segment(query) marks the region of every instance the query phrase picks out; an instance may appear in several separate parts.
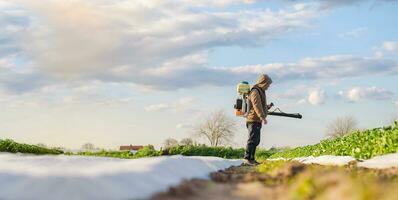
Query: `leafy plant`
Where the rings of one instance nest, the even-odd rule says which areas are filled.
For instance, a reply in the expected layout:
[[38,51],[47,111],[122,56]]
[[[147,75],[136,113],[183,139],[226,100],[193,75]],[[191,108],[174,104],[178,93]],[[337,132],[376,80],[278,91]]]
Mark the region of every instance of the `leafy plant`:
[[143,148],[138,150],[135,154],[129,151],[113,151],[101,150],[97,152],[86,152],[70,153],[66,153],[66,155],[75,155],[90,156],[107,157],[111,157],[129,159],[139,158],[143,157],[147,157],[160,156],[161,152],[154,149],[153,146],[146,146]]
[[195,156],[213,156],[231,159],[236,159],[243,158],[245,149],[241,148],[237,149],[233,149],[232,147],[211,147],[203,145],[187,145],[183,146],[175,146],[168,149],[166,151],[168,155],[174,155]]
[[396,152],[398,149],[398,128],[396,125],[395,127],[387,126],[387,127],[371,129],[362,131],[356,131],[346,136],[340,137],[334,139],[330,139],[324,140],[319,143],[314,145],[310,145],[302,147],[298,147],[290,150],[279,152],[272,155],[271,158],[276,158],[280,157],[287,158],[301,157],[312,156],[329,155],[352,156],[358,159],[368,159],[373,157],[379,155]]
[[21,144],[9,139],[5,139],[7,140],[0,140],[0,152],[20,153],[42,154],[61,154],[63,153],[62,150],[56,149],[52,149],[41,147],[34,145],[25,144]]
[[[147,157],[151,157],[165,155],[173,155],[196,156],[209,156],[220,157],[228,159],[239,159],[243,158],[245,150],[244,148],[235,149],[231,147],[211,147],[204,145],[177,145],[164,150],[159,151],[154,149],[153,146],[146,146],[134,154],[129,151],[109,151],[103,150],[96,152],[88,152],[70,153],[66,153],[66,155],[77,155],[92,156],[111,157],[131,159],[138,158]],[[256,157],[267,158],[276,151],[263,150],[259,149],[257,152]]]

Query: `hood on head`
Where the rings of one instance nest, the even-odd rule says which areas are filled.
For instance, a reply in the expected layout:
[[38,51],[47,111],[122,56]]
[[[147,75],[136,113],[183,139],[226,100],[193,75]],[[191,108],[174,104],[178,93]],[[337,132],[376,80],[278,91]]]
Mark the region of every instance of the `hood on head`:
[[266,86],[271,84],[272,83],[272,79],[267,75],[265,74],[261,74],[258,79],[256,83],[256,85],[263,89],[265,89]]

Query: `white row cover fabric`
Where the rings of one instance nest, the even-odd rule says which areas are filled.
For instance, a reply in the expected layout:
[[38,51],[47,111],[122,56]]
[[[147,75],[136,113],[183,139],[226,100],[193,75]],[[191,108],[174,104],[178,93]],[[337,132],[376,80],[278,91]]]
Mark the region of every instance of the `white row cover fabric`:
[[136,159],[123,159],[94,157],[72,156],[40,156],[4,153],[0,155],[0,199],[15,200],[27,200],[31,199],[50,200],[80,200],[93,199],[100,200],[145,199],[158,192],[165,191],[171,186],[179,184],[183,179],[202,178],[208,178],[209,173],[241,164],[243,160],[230,160],[213,157],[187,157],[179,156],[159,157]]

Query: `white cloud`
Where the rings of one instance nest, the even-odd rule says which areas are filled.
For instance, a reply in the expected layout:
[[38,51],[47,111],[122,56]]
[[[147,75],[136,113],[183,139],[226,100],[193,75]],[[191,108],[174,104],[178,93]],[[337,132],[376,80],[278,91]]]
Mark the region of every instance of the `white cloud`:
[[296,63],[273,63],[262,65],[250,65],[228,68],[223,68],[224,70],[233,72],[234,74],[238,74],[242,77],[252,74],[267,73],[271,75],[273,79],[278,81],[295,80],[303,80],[326,79],[331,80],[368,75],[385,74],[398,74],[398,63],[395,61],[377,58],[358,57],[347,55],[334,55],[330,56],[317,58],[305,58]]
[[[251,80],[256,78],[259,73],[268,73],[277,81],[325,79],[336,79],[374,74],[397,73],[397,62],[379,57],[370,58],[347,55],[335,55],[317,58],[306,58],[294,63],[274,63],[240,66],[208,66],[207,54],[212,48],[231,45],[240,46],[255,46],[296,30],[309,28],[312,20],[320,15],[321,11],[313,4],[294,4],[287,8],[278,10],[266,10],[245,8],[240,10],[226,9],[222,6],[253,2],[242,0],[208,1],[209,5],[197,0],[165,1],[154,0],[142,1],[77,0],[65,2],[48,0],[40,1],[17,0],[18,4],[10,2],[14,14],[7,14],[8,21],[0,21],[0,25],[21,27],[12,34],[0,35],[10,42],[10,49],[17,49],[23,56],[31,58],[31,73],[0,75],[0,85],[9,89],[23,92],[59,82],[74,82],[98,80],[111,83],[116,82],[132,83],[151,89],[166,89],[171,90],[206,85],[231,85],[243,79]],[[199,9],[203,7],[217,6],[217,9]],[[22,80],[28,80],[30,84]]]
[[397,50],[398,48],[398,41],[385,41],[379,46],[373,47],[374,53],[374,58],[378,59],[382,59],[386,53],[393,52]]
[[308,102],[313,105],[320,105],[324,103],[325,101],[325,99],[326,95],[324,90],[314,90],[310,92],[308,96]]
[[304,104],[308,101],[305,99],[301,99],[297,101],[296,104],[299,105]]
[[345,33],[340,34],[339,37],[348,38],[356,38],[365,33],[368,29],[367,27],[359,27]]
[[375,57],[373,58],[380,59],[384,57],[384,55],[383,51],[378,50],[376,51],[375,51],[373,56]]
[[257,0],[216,0],[218,1],[210,0],[180,0],[180,3],[188,4],[193,6],[204,7],[214,7],[212,6],[221,7],[236,4],[244,3],[245,4],[251,4],[255,2]]
[[178,129],[192,129],[193,127],[193,125],[189,123],[179,123],[181,124],[177,124],[176,127]]
[[385,41],[382,46],[384,50],[389,51],[394,51],[398,49],[398,41]]
[[362,90],[359,88],[352,88],[354,89],[350,89],[347,93],[346,98],[349,100],[354,102],[358,101],[363,98]]
[[9,56],[1,58],[0,56],[0,70],[10,69],[15,67],[14,60],[15,60],[15,56],[13,55],[14,56]]
[[395,104],[398,108],[398,101],[396,101]]
[[363,88],[359,87],[355,87],[347,90],[348,91],[341,91],[340,90],[339,95],[351,102],[357,102],[363,100],[382,100],[389,99],[393,97],[393,93],[383,88],[375,87],[377,86],[373,86],[371,87]]
[[186,111],[191,109],[196,99],[192,97],[183,97],[173,102],[167,103],[163,103],[151,105],[145,107],[145,110],[149,112],[160,111],[164,111],[181,112]]
[[[385,3],[397,1],[398,0],[311,0],[314,2],[319,2],[321,6],[320,8],[325,9],[331,9],[344,6],[348,6],[362,3],[371,2],[375,5],[383,3]],[[297,0],[289,0],[294,2]]]
[[296,85],[294,86],[289,88],[281,93],[272,93],[269,95],[273,98],[280,98],[293,99],[302,98],[307,95],[306,90],[307,92],[310,88],[309,86],[305,85]]
[[167,104],[153,104],[155,105],[150,105],[146,107],[145,108],[146,111],[160,111],[169,109],[171,107]]
[[[206,80],[213,85],[218,73],[208,78],[202,77],[211,69],[205,68],[207,52],[215,47],[228,46],[256,46],[290,32],[308,28],[312,19],[318,16],[318,10],[310,6],[293,6],[275,11],[245,8],[234,10],[221,8],[215,9],[200,9],[204,1],[186,0],[176,1],[170,0],[164,1],[154,0],[142,1],[76,0],[67,2],[46,0],[38,1],[19,0],[13,5],[18,5],[20,14],[24,21],[17,33],[5,36],[25,56],[30,58],[35,67],[41,70],[41,72],[63,80],[99,79],[103,81],[120,81],[161,88],[188,87],[195,86]],[[217,6],[227,6],[232,4],[249,3],[254,2],[249,0],[225,0],[223,1],[206,1],[206,7]],[[12,20],[0,24],[1,25],[15,25]],[[186,79],[186,74],[193,75]]]

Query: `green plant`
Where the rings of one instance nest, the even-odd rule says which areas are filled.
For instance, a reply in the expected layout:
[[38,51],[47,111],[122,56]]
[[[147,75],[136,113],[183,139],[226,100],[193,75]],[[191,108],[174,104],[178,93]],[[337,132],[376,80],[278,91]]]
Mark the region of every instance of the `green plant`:
[[7,140],[0,140],[0,152],[20,153],[42,154],[62,154],[63,152],[62,150],[56,149],[52,149],[41,147],[34,145],[25,144],[21,144],[9,139],[5,139]]
[[195,156],[213,156],[231,159],[236,159],[243,158],[244,154],[244,148],[234,149],[231,147],[211,147],[204,145],[188,145],[182,146],[178,145],[180,146],[175,146],[168,149],[166,151],[168,155],[174,155]]
[[319,143],[314,145],[310,145],[302,147],[298,147],[290,150],[279,152],[272,155],[271,158],[276,158],[280,157],[287,158],[303,157],[308,156],[333,155],[348,156],[352,156],[358,159],[368,159],[377,155],[381,155],[398,151],[398,127],[387,126],[387,127],[371,129],[362,131],[356,131],[348,135],[334,139],[330,139],[324,140]]
[[160,156],[162,152],[155,150],[153,146],[146,146],[138,150],[135,154],[129,151],[112,151],[102,150],[95,152],[87,152],[69,153],[65,154],[68,155],[76,155],[89,156],[108,157],[121,158],[126,159],[130,159],[146,157]]
[[[196,156],[211,156],[224,158],[229,159],[239,159],[243,158],[245,150],[244,148],[235,149],[231,147],[211,147],[204,145],[177,145],[164,150],[159,151],[154,149],[153,146],[146,146],[134,154],[129,151],[109,151],[103,150],[96,152],[88,152],[70,153],[66,153],[66,155],[74,155],[93,156],[110,157],[130,159],[146,157],[151,157],[165,155],[173,155]],[[267,158],[275,152],[275,150],[266,150],[258,149],[256,156],[263,159]]]

